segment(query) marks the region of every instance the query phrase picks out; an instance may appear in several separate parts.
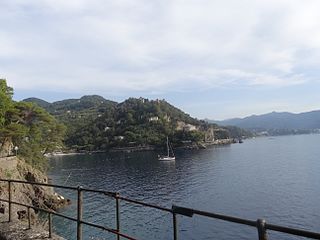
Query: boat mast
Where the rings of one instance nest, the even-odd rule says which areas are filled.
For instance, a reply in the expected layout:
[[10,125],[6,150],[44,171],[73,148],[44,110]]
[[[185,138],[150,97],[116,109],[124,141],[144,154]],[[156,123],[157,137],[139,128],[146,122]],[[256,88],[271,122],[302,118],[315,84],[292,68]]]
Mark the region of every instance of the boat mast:
[[167,155],[169,158],[169,144],[168,135],[167,138]]
[[170,142],[169,144],[172,154],[172,156],[175,157],[175,156],[172,145]]

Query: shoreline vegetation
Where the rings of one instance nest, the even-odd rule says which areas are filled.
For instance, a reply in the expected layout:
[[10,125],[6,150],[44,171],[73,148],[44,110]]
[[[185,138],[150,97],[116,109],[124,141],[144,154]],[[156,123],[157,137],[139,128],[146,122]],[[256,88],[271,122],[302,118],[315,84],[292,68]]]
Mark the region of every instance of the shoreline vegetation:
[[[150,151],[156,151],[164,149],[161,147],[154,146],[150,145],[146,145],[144,146],[136,146],[118,147],[114,147],[107,150],[95,150],[91,151],[87,150],[78,150],[80,151],[70,149],[68,150],[49,153],[48,152],[45,156],[49,157],[52,156],[58,156],[77,155],[94,154],[98,153],[115,152],[129,152]],[[201,149],[205,149],[211,146],[224,145],[236,143],[239,142],[234,139],[220,139],[222,140],[218,140],[211,142],[192,143],[181,146],[176,147],[175,149],[192,150]]]
[[182,147],[187,144],[187,148],[202,148],[208,142],[215,142],[225,139],[229,139],[238,138],[243,136],[248,137],[252,134],[236,127],[224,127],[191,117],[190,115],[172,105],[163,99],[150,100],[145,98],[130,98],[120,103],[107,100],[100,96],[94,95],[89,96],[84,96],[79,99],[68,99],[56,102],[50,103],[40,99],[32,98],[23,100],[32,103],[42,107],[57,119],[58,121],[66,126],[66,134],[64,139],[65,147],[59,150],[67,153],[70,148],[72,152],[119,151],[128,151],[151,150],[162,148],[165,144],[167,136],[175,147]]

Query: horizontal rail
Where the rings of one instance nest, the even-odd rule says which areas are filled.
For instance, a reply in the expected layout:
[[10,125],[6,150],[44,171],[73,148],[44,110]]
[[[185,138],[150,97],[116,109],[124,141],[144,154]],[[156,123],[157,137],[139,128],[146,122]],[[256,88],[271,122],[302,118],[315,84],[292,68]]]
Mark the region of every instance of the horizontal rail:
[[[72,187],[68,186],[51,184],[34,182],[28,181],[29,182],[18,180],[14,180],[0,179],[0,182],[8,182],[24,184],[37,185],[39,186],[52,187],[64,189],[73,190],[77,191],[78,189],[78,187]],[[111,197],[115,197],[116,196],[116,192],[112,192],[101,190],[97,190],[86,188],[81,188],[82,191],[98,193],[100,193]]]
[[266,224],[266,229],[268,229],[274,231],[285,233],[298,236],[305,237],[313,239],[320,239],[320,233],[317,233],[304,230],[297,229],[280,226],[271,224]]
[[239,218],[231,216],[214,213],[203,211],[193,209],[189,208],[181,207],[174,205],[172,207],[173,212],[177,213],[178,214],[190,217],[195,214],[208,217],[236,223],[251,226],[256,227],[256,221],[255,221],[244,219]]
[[[17,202],[13,201],[11,201],[11,203],[16,205],[23,206],[23,207],[35,209],[35,210],[44,212],[49,214],[50,213],[60,217],[62,217],[72,221],[77,221],[77,219],[64,215],[60,214],[56,212],[41,208],[40,208],[33,206]],[[9,203],[9,201],[5,199],[0,199],[0,201]]]
[[[218,219],[230,222],[246,225],[250,226],[257,227],[257,221],[254,221],[235,217],[231,216],[223,215],[214,213],[187,208],[174,205],[173,204],[172,209],[174,213],[186,216],[191,217],[194,215],[206,216],[206,217]],[[266,229],[279,232],[285,233],[298,236],[310,238],[315,239],[320,239],[320,233],[317,233],[309,231],[292,228],[276,225],[270,224],[266,224],[265,227]]]
[[20,180],[12,180],[4,179],[0,179],[0,182],[7,182],[18,183],[25,184],[36,185],[50,187],[55,187],[63,189],[76,190],[77,190],[77,187],[73,187],[60,185],[51,184],[35,182],[28,181],[28,182]]
[[[97,193],[103,194],[111,197],[116,198],[116,197],[122,200],[140,205],[149,207],[157,209],[168,212],[172,212],[172,210],[168,208],[161,207],[156,205],[146,203],[138,201],[123,197],[119,196],[116,196],[119,194],[116,192],[112,192],[101,190],[96,190],[92,189],[84,188],[81,187],[81,191]],[[50,184],[41,183],[33,182],[28,182],[17,180],[12,180],[0,179],[0,181],[6,182],[19,183],[24,184],[37,185],[42,186],[59,188],[77,191],[78,189],[78,187],[73,187],[60,185]]]
[[[28,208],[30,208],[47,213],[47,214],[51,214],[76,222],[77,220],[78,219],[74,218],[61,214],[57,213],[58,212],[48,210],[25,204],[13,201],[10,203]],[[94,227],[113,233],[130,240],[136,240],[136,239],[131,237],[116,230],[99,225],[89,222],[83,221],[82,219],[81,223],[86,225]],[[1,199],[0,197],[0,201],[9,203],[9,201],[5,199]]]
[[[176,223],[176,215],[179,215],[191,217],[194,215],[204,216],[207,217],[235,223],[255,227],[260,231],[264,231],[269,230],[304,237],[315,239],[320,239],[320,233],[313,232],[294,228],[285,227],[277,225],[265,223],[264,219],[261,226],[261,220],[256,221],[215,213],[209,212],[173,205],[171,209],[135,200],[120,196],[118,192],[111,192],[102,190],[88,189],[80,187],[74,187],[51,184],[43,183],[20,181],[22,180],[16,180],[0,179],[0,182],[5,182],[9,183],[8,189],[9,191],[9,197],[10,195],[10,183],[16,183],[58,188],[72,190],[77,191],[79,195],[82,192],[89,192],[103,194],[118,200],[121,200],[143,206],[152,208],[171,213],[174,218],[174,239],[177,240]],[[12,201],[10,201],[10,196],[8,200],[4,199],[0,199],[0,201],[22,206],[58,216],[72,221],[78,222],[78,225],[84,224],[93,227],[115,234],[124,238],[132,240],[136,240],[136,239],[125,234],[120,232],[119,227],[119,219],[117,219],[117,230],[103,226],[93,223],[84,221],[80,218],[74,218],[49,210]],[[10,219],[10,209],[9,207],[9,221]],[[260,238],[260,234],[258,239],[268,239],[266,238]]]

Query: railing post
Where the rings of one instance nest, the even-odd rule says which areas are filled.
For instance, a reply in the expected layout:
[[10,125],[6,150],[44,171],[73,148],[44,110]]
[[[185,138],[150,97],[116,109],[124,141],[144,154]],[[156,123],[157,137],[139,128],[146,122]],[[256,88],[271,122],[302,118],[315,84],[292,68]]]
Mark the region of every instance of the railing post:
[[258,219],[257,221],[257,225],[259,240],[266,240],[268,239],[266,229],[266,221],[263,219]]
[[49,238],[52,238],[52,215],[50,212],[48,215],[48,222],[49,234]]
[[27,208],[28,222],[28,229],[31,229],[31,220],[30,207]]
[[11,200],[12,202],[11,189],[11,180],[9,180],[8,183],[8,196],[9,200],[8,198],[9,204],[9,212],[8,210],[9,214],[8,212],[9,216],[9,222],[11,222],[12,218],[12,207]]
[[[120,231],[120,200],[119,198],[120,194],[118,193],[115,194],[116,204],[116,227],[118,234]],[[121,235],[117,234],[117,240],[120,240],[120,236]]]
[[80,185],[77,190],[78,194],[77,205],[77,240],[82,240],[82,188]]
[[174,240],[177,240],[178,239],[178,235],[177,222],[177,218],[176,213],[173,212],[173,234]]

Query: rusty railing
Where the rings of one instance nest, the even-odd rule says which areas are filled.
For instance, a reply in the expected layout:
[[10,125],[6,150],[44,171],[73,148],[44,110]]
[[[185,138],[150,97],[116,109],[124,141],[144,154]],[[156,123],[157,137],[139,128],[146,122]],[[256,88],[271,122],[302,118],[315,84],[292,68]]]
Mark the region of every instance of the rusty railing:
[[[136,238],[130,236],[120,231],[120,200],[146,207],[157,209],[172,214],[173,239],[178,240],[178,232],[177,215],[180,215],[189,217],[193,217],[193,215],[197,215],[215,219],[219,219],[224,221],[236,223],[253,227],[257,229],[259,240],[268,240],[267,230],[279,232],[313,239],[320,239],[320,233],[319,233],[281,226],[267,223],[264,219],[259,219],[255,221],[241,218],[208,212],[172,205],[171,209],[123,197],[117,192],[111,192],[100,190],[82,188],[82,186],[74,187],[50,184],[32,182],[28,182],[17,180],[0,179],[0,182],[7,182],[8,186],[8,199],[0,199],[0,201],[8,203],[8,216],[9,222],[12,221],[12,204],[22,206],[27,209],[28,227],[31,228],[31,222],[30,209],[41,211],[48,214],[49,239],[52,235],[52,215],[54,215],[73,221],[77,223],[77,240],[82,240],[82,226],[86,225],[103,230],[116,235],[118,240],[122,237],[123,239],[135,240]],[[77,192],[77,218],[70,217],[53,211],[13,201],[12,200],[12,183],[36,185],[38,186],[51,187],[72,190]],[[115,199],[116,213],[116,229],[100,225],[90,222],[84,221],[82,216],[83,210],[83,192],[89,192],[102,194]]]

